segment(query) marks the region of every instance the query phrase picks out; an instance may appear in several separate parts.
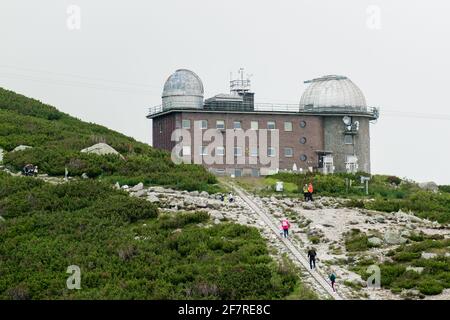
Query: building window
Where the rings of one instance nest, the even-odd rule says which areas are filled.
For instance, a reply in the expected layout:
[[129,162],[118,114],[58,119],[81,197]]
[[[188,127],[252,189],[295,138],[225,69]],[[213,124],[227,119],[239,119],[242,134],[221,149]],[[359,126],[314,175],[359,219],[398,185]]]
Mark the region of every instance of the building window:
[[306,161],[307,160],[307,156],[304,154],[300,156],[300,160],[302,161]]
[[300,143],[302,144],[306,144],[307,140],[306,137],[302,137],[301,139],[300,137]]
[[239,129],[243,128],[241,126],[241,121],[234,121],[233,124],[233,128],[235,129]]
[[284,148],[284,153],[285,157],[293,157],[293,148],[289,147],[285,147],[287,148]]
[[303,128],[307,127],[306,126],[306,122],[305,121],[301,121],[300,123],[300,127]]
[[252,147],[254,148],[251,148],[250,156],[253,157],[258,157],[258,148],[256,147]]
[[207,120],[200,120],[199,123],[199,128],[202,129],[207,129],[208,125],[208,124]]
[[284,131],[292,131],[292,122],[288,121],[290,122],[284,122]]
[[268,157],[275,157],[275,148],[271,147],[269,147],[268,150]]
[[201,156],[206,156],[208,155],[208,151],[206,146],[200,146],[199,151]]
[[267,129],[270,130],[275,130],[276,128],[275,121],[268,121],[267,124]]
[[225,129],[225,121],[223,120],[217,120],[216,123],[216,128],[219,129]]
[[161,135],[162,131],[162,125],[163,124],[159,123],[159,132]]
[[191,154],[191,147],[189,146],[183,146],[182,149],[182,156],[190,156]]
[[188,120],[184,119],[183,121],[182,119],[182,128],[185,129],[190,129],[190,120]]
[[255,177],[259,177],[260,175],[260,170],[257,168],[252,168],[252,176]]
[[251,130],[258,130],[259,128],[259,122],[257,121],[251,121]]
[[242,157],[242,148],[240,147],[234,147],[234,156],[240,157],[241,155]]
[[225,151],[224,147],[216,147],[216,151],[215,155],[218,156],[224,156],[225,152]]
[[348,144],[349,145],[353,144],[353,136],[351,135],[344,135],[344,144]]
[[225,173],[225,169],[216,169],[216,174],[220,175],[224,175]]
[[242,175],[242,169],[235,169],[234,172],[234,176],[237,177],[241,177]]

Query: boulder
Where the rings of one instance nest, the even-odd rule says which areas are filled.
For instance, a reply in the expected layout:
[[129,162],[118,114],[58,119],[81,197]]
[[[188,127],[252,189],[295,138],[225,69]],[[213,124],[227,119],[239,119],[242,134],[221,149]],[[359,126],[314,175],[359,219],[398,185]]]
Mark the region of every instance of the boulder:
[[4,151],[1,147],[0,150],[0,163],[4,162],[3,161],[4,153]]
[[127,185],[123,185],[121,188],[125,190],[128,190],[129,188],[129,186]]
[[197,191],[193,191],[189,193],[193,196],[199,196],[199,192]]
[[437,257],[437,254],[436,253],[426,252],[422,252],[421,257],[424,259],[432,259]]
[[161,200],[154,194],[149,194],[147,198],[147,201],[149,201],[153,203],[158,202]]
[[141,197],[145,195],[146,195],[147,191],[143,189],[132,193],[131,194],[132,196],[137,197]]
[[115,185],[114,184],[115,189],[120,189],[121,188],[119,183],[117,181]]
[[313,202],[303,202],[302,205],[303,208],[307,210],[312,210],[316,209],[316,208]]
[[220,211],[216,210],[212,210],[209,212],[210,216],[214,219],[218,219],[220,220],[224,219],[224,216]]
[[381,238],[375,237],[372,237],[368,238],[368,241],[370,245],[375,246],[377,247],[382,245],[383,244],[383,240],[379,239]]
[[209,193],[205,192],[207,191],[202,191],[200,194],[201,197],[209,197]]
[[408,240],[404,238],[403,238],[399,232],[393,230],[389,230],[385,232],[384,236],[384,240],[387,244],[394,245],[402,244],[406,242]]
[[28,149],[33,148],[30,146],[24,145],[20,145],[18,146],[11,151],[12,152],[22,151]]
[[429,191],[436,192],[438,192],[439,189],[438,186],[435,182],[422,182],[424,183],[419,183],[418,186],[422,189]]
[[106,143],[99,143],[81,150],[82,153],[96,154],[99,155],[106,155],[110,154],[119,155],[123,158],[118,151],[117,151]]
[[81,178],[86,179],[88,179],[89,178],[87,174],[85,173],[83,173],[81,177]]
[[416,267],[408,266],[406,269],[406,271],[413,271],[420,274],[423,272],[424,268],[422,267]]
[[134,192],[142,190],[144,188],[144,184],[141,182],[131,188],[130,191]]

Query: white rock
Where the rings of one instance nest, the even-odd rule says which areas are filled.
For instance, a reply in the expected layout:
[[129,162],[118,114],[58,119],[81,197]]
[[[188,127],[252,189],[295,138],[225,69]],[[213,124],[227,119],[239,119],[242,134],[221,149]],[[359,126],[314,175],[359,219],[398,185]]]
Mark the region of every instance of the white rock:
[[209,195],[206,191],[202,191],[200,194],[201,197],[208,197],[209,199]]
[[128,190],[129,188],[129,186],[127,185],[123,185],[121,188],[125,190]]
[[369,244],[370,244],[374,246],[381,246],[383,244],[383,240],[380,239],[376,237],[370,237],[372,238],[368,238],[368,240]]
[[117,181],[116,184],[114,186],[116,189],[120,189],[121,188],[119,183]]
[[118,151],[117,151],[106,143],[99,143],[92,146],[81,150],[82,153],[87,153],[100,155],[104,155],[111,154],[120,155]]
[[11,151],[12,152],[22,151],[28,149],[33,148],[30,146],[24,145],[20,145],[18,146]]
[[434,182],[423,182],[418,184],[421,189],[422,187],[422,189],[434,192],[438,192],[439,189],[437,184]]
[[132,196],[137,197],[141,197],[145,195],[146,195],[147,191],[143,189],[132,193],[131,194]]
[[4,151],[1,147],[0,150],[0,163],[4,162],[3,161],[4,153]]
[[424,268],[422,267],[416,267],[408,266],[406,269],[406,271],[414,271],[420,274],[421,273],[423,272]]
[[144,184],[141,182],[131,188],[131,189],[129,190],[134,192],[142,190],[144,188]]
[[155,202],[159,202],[160,200],[157,196],[153,194],[149,194],[147,198],[147,201],[149,201],[153,203]]
[[408,240],[404,238],[403,238],[400,233],[393,230],[387,230],[384,235],[384,240],[387,244],[396,245],[405,243]]
[[431,259],[437,257],[437,254],[436,253],[426,252],[422,252],[421,257],[424,259]]

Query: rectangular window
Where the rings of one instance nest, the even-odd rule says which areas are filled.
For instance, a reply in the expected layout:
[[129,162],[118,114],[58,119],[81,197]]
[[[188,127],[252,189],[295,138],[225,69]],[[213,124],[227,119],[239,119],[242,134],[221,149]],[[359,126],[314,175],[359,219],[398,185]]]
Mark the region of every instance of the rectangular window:
[[242,148],[240,147],[235,147],[234,150],[234,156],[240,156],[238,157],[242,156]]
[[267,124],[267,129],[270,130],[275,130],[276,128],[275,121],[268,121]]
[[206,146],[200,146],[199,150],[200,148],[199,152],[201,156],[206,156],[208,155],[208,151]]
[[182,149],[182,156],[190,156],[191,154],[191,147],[189,146],[183,146]]
[[216,123],[216,128],[219,129],[225,129],[225,121],[223,120],[217,120]]
[[259,122],[257,121],[251,121],[251,130],[258,130],[259,128]]
[[234,129],[239,129],[243,128],[241,126],[241,121],[234,121],[233,126]]
[[252,148],[251,149],[250,156],[253,157],[258,157],[258,148],[256,147]]
[[269,147],[268,150],[267,155],[268,153],[268,157],[275,157],[275,148],[271,147]]
[[292,131],[292,122],[287,121],[289,122],[284,122],[284,130],[287,131]]
[[225,151],[224,147],[216,147],[216,151],[215,155],[218,156],[224,156],[225,152]]
[[199,128],[202,129],[207,129],[208,124],[207,120],[200,120],[199,123]]
[[293,148],[289,147],[285,147],[287,148],[284,148],[284,153],[285,157],[293,157]]
[[351,135],[344,135],[344,143],[347,144],[353,144],[353,136]]
[[188,120],[184,119],[183,121],[182,119],[182,128],[185,129],[190,129],[190,120]]
[[252,168],[252,176],[255,177],[259,177],[260,175],[260,170],[257,168]]
[[242,170],[240,169],[235,169],[234,172],[234,176],[237,177],[241,177],[242,175]]

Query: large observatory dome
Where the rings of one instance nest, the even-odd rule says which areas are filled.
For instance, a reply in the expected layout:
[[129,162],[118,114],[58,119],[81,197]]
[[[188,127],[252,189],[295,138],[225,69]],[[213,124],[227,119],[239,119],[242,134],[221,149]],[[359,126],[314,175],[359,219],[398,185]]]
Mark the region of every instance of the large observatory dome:
[[177,70],[166,80],[162,96],[163,109],[180,108],[203,108],[203,100],[204,90],[202,82],[198,75],[191,71],[186,69]]
[[311,83],[303,94],[300,101],[300,108],[303,109],[342,107],[360,109],[366,109],[367,106],[365,98],[361,90],[349,79],[343,76],[330,75],[304,82],[306,83]]

